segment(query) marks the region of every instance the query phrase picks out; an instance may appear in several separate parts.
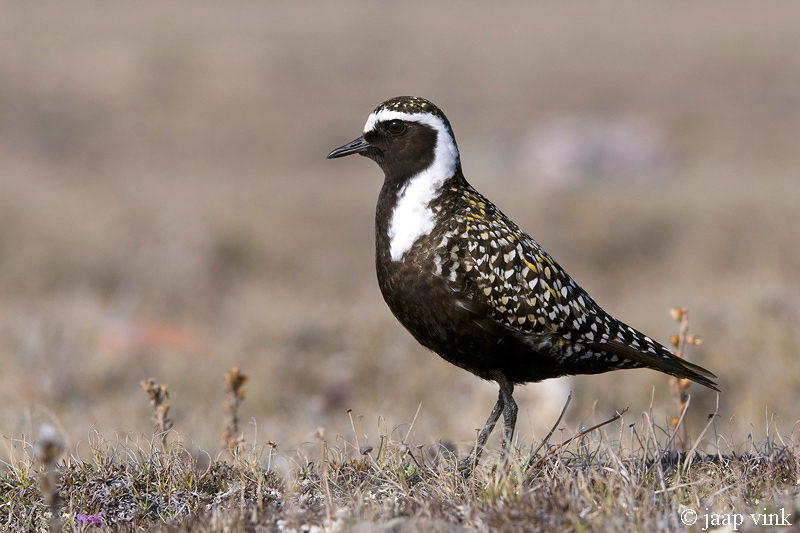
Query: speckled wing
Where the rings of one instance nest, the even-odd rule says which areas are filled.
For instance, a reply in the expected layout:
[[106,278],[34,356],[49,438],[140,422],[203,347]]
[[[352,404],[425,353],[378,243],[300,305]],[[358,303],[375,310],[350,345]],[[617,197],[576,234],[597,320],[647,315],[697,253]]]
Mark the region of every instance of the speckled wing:
[[467,205],[461,227],[463,241],[469,243],[466,251],[464,268],[469,279],[473,281],[478,291],[475,297],[489,304],[493,318],[510,328],[525,333],[537,335],[556,335],[575,340],[593,341],[600,338],[598,322],[602,323],[602,316],[596,316],[596,304],[536,242],[523,232],[494,206],[474,190],[464,197]]
[[492,318],[514,332],[535,350],[572,369],[564,373],[594,373],[616,368],[650,367],[674,375],[691,378],[714,389],[707,377],[715,377],[703,369],[676,357],[667,349],[643,334],[610,316],[534,241],[492,204],[473,189],[468,189],[463,198],[465,215],[459,224],[468,244],[464,267],[467,277],[475,286],[474,297],[487,303]]

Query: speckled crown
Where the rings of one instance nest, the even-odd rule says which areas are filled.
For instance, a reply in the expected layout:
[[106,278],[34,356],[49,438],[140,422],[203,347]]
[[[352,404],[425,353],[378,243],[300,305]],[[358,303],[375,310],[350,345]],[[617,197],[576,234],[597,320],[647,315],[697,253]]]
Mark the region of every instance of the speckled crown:
[[441,110],[434,104],[428,100],[420,97],[412,96],[398,96],[385,101],[375,108],[374,113],[384,110],[388,110],[402,112],[410,114],[429,114],[437,117],[441,119],[452,134],[452,128],[447,118]]

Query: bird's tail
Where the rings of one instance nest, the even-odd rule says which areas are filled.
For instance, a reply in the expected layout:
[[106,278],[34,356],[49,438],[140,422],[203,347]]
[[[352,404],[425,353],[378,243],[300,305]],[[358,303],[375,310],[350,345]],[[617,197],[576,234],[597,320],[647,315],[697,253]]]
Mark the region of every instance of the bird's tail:
[[617,341],[589,343],[589,348],[606,352],[638,363],[645,367],[660,371],[679,378],[686,378],[720,393],[714,380],[718,377],[708,370],[698,365],[689,362],[684,359],[678,357],[665,347],[653,341],[646,343],[656,351],[654,352],[648,351],[644,352]]

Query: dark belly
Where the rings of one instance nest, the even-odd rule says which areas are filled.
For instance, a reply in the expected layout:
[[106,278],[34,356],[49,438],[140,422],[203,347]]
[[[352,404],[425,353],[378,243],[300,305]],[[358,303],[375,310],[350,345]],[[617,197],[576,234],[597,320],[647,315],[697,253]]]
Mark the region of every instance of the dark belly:
[[467,370],[484,379],[493,379],[492,374],[500,371],[513,383],[531,382],[564,375],[564,368],[556,364],[549,354],[537,352],[515,332],[491,318],[489,305],[472,296],[468,287],[438,276],[426,275],[423,270],[399,262],[388,265],[383,275],[379,275],[379,284],[386,303],[399,321],[420,343],[451,363]]

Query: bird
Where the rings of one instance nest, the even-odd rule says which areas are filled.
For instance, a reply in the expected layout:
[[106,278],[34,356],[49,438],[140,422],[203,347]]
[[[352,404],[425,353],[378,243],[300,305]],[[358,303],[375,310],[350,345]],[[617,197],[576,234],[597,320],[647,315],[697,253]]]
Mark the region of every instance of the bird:
[[693,381],[718,392],[714,373],[674,355],[669,349],[605,312],[544,249],[465,179],[453,130],[444,113],[430,101],[419,97],[399,96],[380,103],[368,117],[360,137],[328,153],[327,160],[357,154],[375,161],[385,174],[375,214],[376,272],[382,296],[395,317],[419,343],[449,362],[499,386],[498,399],[471,451],[458,468],[468,476],[477,464],[487,440],[502,414],[504,426],[500,457],[505,458],[515,430],[518,407],[513,397],[514,386],[567,375],[596,374],[619,369],[647,368]]

